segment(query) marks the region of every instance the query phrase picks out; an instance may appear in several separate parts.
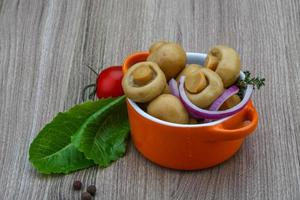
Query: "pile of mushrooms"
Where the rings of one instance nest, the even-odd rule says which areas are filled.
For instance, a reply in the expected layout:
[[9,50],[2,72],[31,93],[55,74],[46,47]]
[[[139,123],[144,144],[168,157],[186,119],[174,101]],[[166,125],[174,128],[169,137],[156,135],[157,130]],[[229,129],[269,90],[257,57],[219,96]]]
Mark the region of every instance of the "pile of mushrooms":
[[[203,67],[197,64],[192,64],[186,65],[187,58],[184,49],[179,45],[175,43],[163,41],[159,41],[151,45],[149,51],[149,55],[146,61],[137,63],[130,67],[124,76],[122,81],[122,85],[125,95],[130,99],[139,104],[143,104],[147,113],[159,119],[170,122],[182,124],[198,123],[203,122],[203,119],[217,119],[220,117],[225,117],[238,111],[230,109],[242,103],[240,98],[237,94],[238,89],[230,85],[235,83],[239,77],[240,69],[240,59],[238,54],[234,49],[224,46],[216,46],[210,50],[206,59]],[[230,93],[230,96],[225,94]]]

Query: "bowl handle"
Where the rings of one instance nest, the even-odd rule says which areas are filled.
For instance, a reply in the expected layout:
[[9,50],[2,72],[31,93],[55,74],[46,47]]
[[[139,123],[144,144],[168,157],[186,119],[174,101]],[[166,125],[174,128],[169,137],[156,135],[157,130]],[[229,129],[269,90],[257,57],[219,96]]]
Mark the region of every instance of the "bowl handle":
[[213,127],[214,131],[214,139],[219,140],[235,140],[244,138],[255,130],[258,124],[258,114],[254,106],[253,105],[252,101],[249,101],[245,108],[233,116],[229,119],[223,122],[218,125]]

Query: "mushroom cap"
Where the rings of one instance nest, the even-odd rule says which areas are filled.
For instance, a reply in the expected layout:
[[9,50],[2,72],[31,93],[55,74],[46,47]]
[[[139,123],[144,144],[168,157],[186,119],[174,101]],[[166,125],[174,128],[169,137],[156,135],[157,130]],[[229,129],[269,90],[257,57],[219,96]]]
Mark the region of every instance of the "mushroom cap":
[[[130,67],[127,72],[124,76],[122,80],[122,85],[125,95],[129,98],[136,102],[144,103],[150,101],[161,94],[164,90],[167,84],[166,81],[165,75],[157,64],[153,62],[140,62]],[[140,67],[146,66],[145,65],[149,66],[153,71],[154,72],[154,76],[152,80],[145,85],[139,86],[134,83],[132,75],[134,71]]]
[[[213,57],[211,62],[212,68],[216,68],[215,71],[221,78],[223,82],[225,88],[231,85],[236,81],[239,76],[240,71],[241,67],[240,58],[239,54],[232,48],[223,45],[220,45],[213,47],[208,54],[207,58],[204,65],[205,66],[207,67],[209,57],[211,56]],[[215,58],[217,58],[217,62],[216,60]]]
[[163,45],[168,43],[169,42],[165,41],[161,40],[163,41],[158,41],[154,43],[150,46],[149,51],[150,54],[157,50],[157,49]]
[[170,122],[182,124],[188,124],[189,122],[189,116],[186,110],[180,100],[176,97],[170,94],[162,94],[150,102],[147,108],[147,113],[159,119]]
[[194,94],[189,93],[187,90],[185,90],[188,97],[194,104],[201,108],[206,108],[216,99],[223,93],[224,89],[222,80],[219,75],[215,72],[207,68],[200,68],[199,70],[204,74],[208,82],[208,83],[207,87],[203,89],[200,93]]
[[147,61],[151,61],[157,63],[162,70],[165,74],[167,80],[169,80],[172,78],[176,77],[176,75],[184,68],[187,59],[186,54],[184,50],[179,44],[173,43],[165,43],[167,44],[162,44],[157,48],[151,51],[150,55],[148,56]]

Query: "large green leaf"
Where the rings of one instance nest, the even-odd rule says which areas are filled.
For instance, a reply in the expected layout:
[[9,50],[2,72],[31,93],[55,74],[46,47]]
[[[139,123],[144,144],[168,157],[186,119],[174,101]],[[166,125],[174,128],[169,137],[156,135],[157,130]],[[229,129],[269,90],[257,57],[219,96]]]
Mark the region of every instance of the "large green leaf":
[[112,162],[123,156],[126,150],[126,138],[128,137],[129,129],[129,125],[126,106],[125,103],[125,98],[123,97],[111,102],[104,106],[90,117],[86,121],[81,127],[76,134],[72,136],[72,141],[73,145],[77,147],[79,151],[83,152],[86,158],[91,159],[100,166],[105,167],[109,165]]
[[[85,158],[84,154],[77,150],[71,142],[71,136],[75,134],[79,130],[83,130],[86,125],[90,122],[92,118],[99,115],[103,109],[109,110],[108,107],[112,106],[113,102],[124,102],[124,96],[116,99],[106,99],[92,102],[88,102],[74,107],[68,111],[63,113],[59,113],[54,119],[41,130],[30,146],[29,155],[29,159],[35,168],[42,173],[48,174],[53,173],[68,173],[77,170],[95,165],[93,161]],[[101,127],[102,124],[94,125],[95,126]],[[116,145],[123,145],[125,144],[118,143]],[[118,140],[123,140],[122,138]]]

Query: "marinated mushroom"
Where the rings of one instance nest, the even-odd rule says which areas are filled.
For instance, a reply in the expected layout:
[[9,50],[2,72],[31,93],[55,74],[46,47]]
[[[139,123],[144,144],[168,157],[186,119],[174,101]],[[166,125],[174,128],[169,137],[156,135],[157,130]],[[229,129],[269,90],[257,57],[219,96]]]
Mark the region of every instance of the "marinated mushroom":
[[241,102],[241,98],[237,95],[234,95],[232,96],[224,102],[220,108],[220,110],[224,110],[229,109],[235,106],[239,103]]
[[152,45],[150,49],[150,53],[147,59],[147,61],[151,61],[157,63],[164,73],[166,77],[167,80],[170,80],[172,78],[176,77],[184,67],[187,59],[186,54],[184,50],[179,44],[173,43],[166,43],[163,42]]
[[213,47],[208,54],[205,60],[204,66],[216,72],[221,78],[223,82],[225,88],[231,85],[236,81],[239,76],[240,70],[241,67],[239,54],[233,49],[229,47],[221,45],[220,45]]
[[[201,68],[194,74],[186,76],[185,87],[186,93],[189,99],[196,105],[201,108],[206,108],[216,99],[221,95],[224,90],[223,83],[221,79],[217,73],[207,68]],[[202,79],[207,79],[207,84],[203,88],[203,83]]]
[[188,124],[189,122],[189,116],[187,112],[181,102],[178,98],[170,94],[162,94],[149,103],[149,104],[147,108],[147,113],[159,119],[170,122],[182,124]]
[[127,72],[124,76],[122,80],[122,85],[125,95],[132,100],[137,102],[142,103],[150,101],[162,93],[166,87],[166,79],[164,74],[157,64],[153,62],[140,62],[130,67]]

